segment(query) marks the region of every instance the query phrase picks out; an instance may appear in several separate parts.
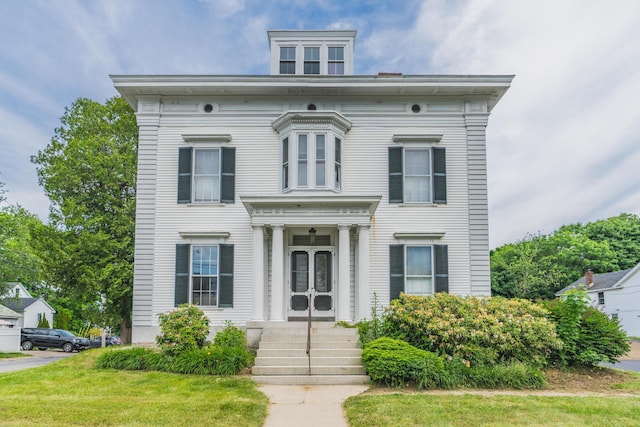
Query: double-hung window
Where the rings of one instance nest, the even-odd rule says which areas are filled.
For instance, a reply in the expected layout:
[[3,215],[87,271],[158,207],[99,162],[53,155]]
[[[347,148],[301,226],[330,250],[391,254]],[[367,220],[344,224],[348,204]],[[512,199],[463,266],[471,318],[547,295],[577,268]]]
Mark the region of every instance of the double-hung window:
[[389,147],[389,203],[410,203],[443,204],[447,202],[446,176],[446,157],[444,148],[434,147]]
[[[326,189],[330,188],[341,189],[342,162],[341,139],[327,132],[295,132],[282,139],[282,190],[297,189]],[[293,164],[289,161],[290,157],[296,160]],[[295,144],[289,143],[293,138]],[[329,156],[333,154],[333,160]]]
[[605,303],[605,297],[604,292],[598,292],[597,296],[598,298],[598,304],[600,305],[604,305]]
[[214,245],[200,244],[196,245],[184,244],[177,244],[176,249],[175,306],[186,303],[202,306],[219,307],[233,307],[233,274],[234,266],[233,245],[224,244]]
[[344,47],[328,47],[328,75],[344,75]]
[[397,299],[401,292],[411,295],[430,295],[437,292],[448,292],[448,250],[446,245],[399,245],[390,245],[390,300]]
[[197,204],[218,203],[234,203],[235,193],[235,148],[231,147],[185,147],[179,149],[178,164],[178,203],[182,204],[193,203]]
[[280,47],[280,67],[279,74],[296,74],[296,47]]
[[320,47],[304,47],[304,74],[320,74]]

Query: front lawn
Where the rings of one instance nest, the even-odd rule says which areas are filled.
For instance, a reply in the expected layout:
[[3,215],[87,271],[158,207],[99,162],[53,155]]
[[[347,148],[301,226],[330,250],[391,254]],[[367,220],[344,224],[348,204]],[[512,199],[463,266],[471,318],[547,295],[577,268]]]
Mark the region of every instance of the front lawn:
[[95,359],[103,350],[90,350],[44,367],[0,374],[0,412],[3,425],[39,425],[43,426],[64,425],[91,425],[102,426],[117,425],[140,426],[144,425],[263,426],[266,415],[268,400],[248,378],[174,374],[155,372],[100,370],[94,369]]
[[19,352],[10,352],[8,353],[4,352],[0,352],[0,359],[9,358],[16,358],[23,357],[27,357],[29,356]]
[[640,397],[578,397],[494,395],[490,396],[476,395],[436,395],[424,393],[410,394],[367,395],[348,398],[344,405],[351,427],[416,426],[597,426],[637,427],[640,416]]

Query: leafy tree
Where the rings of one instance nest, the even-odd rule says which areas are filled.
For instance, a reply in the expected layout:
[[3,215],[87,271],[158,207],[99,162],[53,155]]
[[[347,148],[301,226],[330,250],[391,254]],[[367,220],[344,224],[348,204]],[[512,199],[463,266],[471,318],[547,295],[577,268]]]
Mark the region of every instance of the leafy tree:
[[114,319],[119,323],[124,341],[128,342],[130,336],[133,272],[136,164],[137,160],[137,127],[134,112],[122,98],[114,97],[103,104],[84,98],[77,99],[64,113],[61,122],[48,146],[31,159],[36,166],[40,183],[51,202],[49,225],[34,230],[39,252],[44,260],[49,282],[59,289],[62,296],[76,301],[87,314],[93,312],[101,323]]
[[4,205],[5,199],[4,185],[0,181],[0,231],[0,297],[8,291],[10,282],[19,282],[35,293],[41,284],[42,278],[42,268],[41,261],[32,248],[29,230],[33,227],[42,224],[38,218],[20,206]]
[[595,273],[602,273],[634,267],[640,260],[640,219],[637,215],[622,214],[618,216],[584,225],[578,224],[566,225],[549,235],[529,235],[521,241],[501,246],[491,252],[491,270],[492,290],[494,295],[535,299],[539,298],[546,299],[553,298],[554,293],[581,277],[588,268]]

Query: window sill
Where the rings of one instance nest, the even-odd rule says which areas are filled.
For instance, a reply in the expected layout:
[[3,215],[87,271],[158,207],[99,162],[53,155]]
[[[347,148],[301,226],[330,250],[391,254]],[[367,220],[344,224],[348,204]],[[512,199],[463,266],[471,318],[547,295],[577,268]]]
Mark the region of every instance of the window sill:
[[431,203],[398,203],[397,205],[400,207],[437,207],[441,204]]
[[209,202],[205,203],[188,203],[184,204],[185,206],[192,207],[224,207],[228,203],[214,202]]

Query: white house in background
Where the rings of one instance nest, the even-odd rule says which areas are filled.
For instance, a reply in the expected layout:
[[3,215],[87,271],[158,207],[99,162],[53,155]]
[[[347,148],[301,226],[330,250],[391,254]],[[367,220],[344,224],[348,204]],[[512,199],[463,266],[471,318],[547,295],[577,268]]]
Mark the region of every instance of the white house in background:
[[18,327],[37,327],[39,319],[39,315],[44,315],[52,327],[55,311],[45,300],[39,297],[35,298],[29,292],[21,283],[12,283],[9,291],[0,303],[22,316],[18,323]]
[[513,75],[445,76],[382,74],[362,76],[353,75],[356,31],[269,31],[271,75],[112,75],[116,88],[135,110],[139,127],[135,266],[133,308],[133,342],[152,342],[159,332],[158,315],[186,302],[200,305],[216,328],[228,319],[235,324],[258,329],[267,322],[285,322],[306,319],[309,312],[316,321],[353,321],[369,317],[374,297],[383,306],[403,292],[425,296],[440,291],[463,295],[490,296],[485,127],[492,109],[510,86]]
[[640,337],[640,263],[633,268],[621,271],[598,274],[588,272],[581,278],[556,293],[556,296],[560,296],[571,289],[580,288],[585,289],[592,305],[613,318],[617,318],[626,334],[633,337]]
[[19,322],[22,317],[22,315],[13,311],[6,307],[0,304],[0,352],[8,353],[13,352],[20,352],[20,331]]

